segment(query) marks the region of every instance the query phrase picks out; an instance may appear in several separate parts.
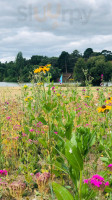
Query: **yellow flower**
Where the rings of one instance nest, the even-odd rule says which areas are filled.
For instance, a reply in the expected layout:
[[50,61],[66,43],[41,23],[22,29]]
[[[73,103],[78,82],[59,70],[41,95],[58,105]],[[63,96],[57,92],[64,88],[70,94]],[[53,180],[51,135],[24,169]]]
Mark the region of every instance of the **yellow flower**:
[[36,84],[38,85],[43,85],[43,83],[41,82],[39,83]]
[[109,193],[106,193],[105,196],[108,197],[109,195]]
[[73,80],[75,79],[68,79],[72,81]]
[[103,106],[98,108],[98,110],[97,108],[98,112],[105,112],[111,110],[111,106],[109,106],[103,105]]
[[39,71],[39,69],[35,69],[34,72],[34,73],[38,73]]
[[51,69],[49,68],[44,69],[47,71],[48,71]]
[[25,90],[27,88],[29,87],[26,85],[24,85]]
[[89,98],[91,96],[85,96],[85,98]]
[[24,99],[26,100],[24,101],[33,100],[33,98],[32,97],[28,97]]
[[28,101],[28,98],[25,98],[25,101]]
[[47,172],[45,173],[48,173],[48,170],[41,169],[41,172],[43,173]]
[[40,66],[40,67],[34,70],[35,75],[37,73],[43,72],[44,74],[45,72],[50,70],[50,68],[47,68],[51,66],[51,64],[49,64],[45,66]]
[[107,98],[111,101],[112,101],[112,97]]
[[60,95],[61,94],[57,93],[57,97],[60,97]]
[[110,100],[106,100],[106,104],[112,103],[112,101]]
[[49,67],[52,65],[50,64],[45,65],[48,67]]

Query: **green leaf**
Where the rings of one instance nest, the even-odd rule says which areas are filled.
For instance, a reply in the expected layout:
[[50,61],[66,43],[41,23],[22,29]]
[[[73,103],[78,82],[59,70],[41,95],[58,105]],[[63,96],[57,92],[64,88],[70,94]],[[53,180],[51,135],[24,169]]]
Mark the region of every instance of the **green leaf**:
[[72,136],[73,122],[74,121],[70,121],[66,123],[65,126],[65,135],[68,140],[70,140]]
[[38,141],[42,144],[44,148],[47,148],[48,146],[46,140],[45,140],[41,138],[39,138]]
[[106,157],[101,157],[101,159],[100,157],[101,161],[108,163],[109,161],[110,160]]
[[110,193],[108,192],[112,192],[112,188],[106,187],[105,190],[105,192]]
[[47,125],[47,123],[44,117],[38,117],[38,120],[44,124],[45,125]]
[[58,200],[74,200],[73,196],[71,194],[68,190],[59,184],[58,184],[54,182],[53,181],[52,186]]
[[82,171],[83,169],[83,160],[78,147],[74,146],[73,145],[70,141],[67,141],[65,145],[65,155],[67,159],[67,160],[72,167],[78,171]]

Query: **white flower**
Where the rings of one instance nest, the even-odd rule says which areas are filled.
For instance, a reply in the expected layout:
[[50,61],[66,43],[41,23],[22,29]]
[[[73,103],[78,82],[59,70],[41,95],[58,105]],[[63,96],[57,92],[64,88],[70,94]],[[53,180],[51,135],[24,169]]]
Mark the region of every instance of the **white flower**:
[[71,154],[72,153],[72,149],[70,147],[69,153]]

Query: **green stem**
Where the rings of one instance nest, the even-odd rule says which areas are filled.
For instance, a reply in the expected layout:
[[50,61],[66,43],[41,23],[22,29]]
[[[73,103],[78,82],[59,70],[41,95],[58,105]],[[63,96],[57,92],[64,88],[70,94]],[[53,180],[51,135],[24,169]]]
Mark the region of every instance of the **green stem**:
[[82,184],[82,171],[80,171],[80,179],[79,192],[79,200],[83,199],[82,198],[81,194]]
[[49,128],[48,137],[49,147],[48,145],[50,159],[51,173],[51,181],[52,179],[52,153],[51,146],[52,148],[51,139],[51,125],[50,121],[49,114],[47,115],[48,117],[48,124]]

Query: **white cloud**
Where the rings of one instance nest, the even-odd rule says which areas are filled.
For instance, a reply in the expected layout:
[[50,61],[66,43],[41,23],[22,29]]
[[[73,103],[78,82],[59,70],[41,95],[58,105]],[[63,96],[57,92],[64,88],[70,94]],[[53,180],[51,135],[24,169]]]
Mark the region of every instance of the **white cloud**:
[[[111,10],[112,6],[112,1],[110,0],[106,1],[102,0],[96,1],[98,0],[72,0],[68,2],[67,0],[62,0],[61,2],[56,0],[53,1],[49,0],[43,1],[37,0],[27,0],[29,1],[21,0],[22,1],[17,0],[15,5],[15,1],[13,0],[9,2],[8,0],[0,1],[0,57],[0,61],[4,62],[9,60],[14,59],[18,51],[22,51],[24,56],[28,58],[35,54],[38,54],[50,56],[58,56],[63,50],[67,51],[71,53],[74,49],[78,49],[82,53],[86,48],[91,47],[95,51],[97,50],[102,51],[103,49],[107,49],[112,50],[111,46],[112,40],[112,34],[111,36],[112,29],[111,22],[112,14]],[[44,7],[47,9],[49,8],[49,12],[58,17],[52,18],[54,17],[47,16],[45,21],[41,22],[35,18],[34,8],[38,8],[39,13],[38,13],[40,17],[43,17]],[[56,15],[58,7],[58,4],[60,4],[60,12],[58,9],[58,15]],[[51,8],[48,7],[51,3]],[[21,13],[20,11],[20,7],[22,8]]]

